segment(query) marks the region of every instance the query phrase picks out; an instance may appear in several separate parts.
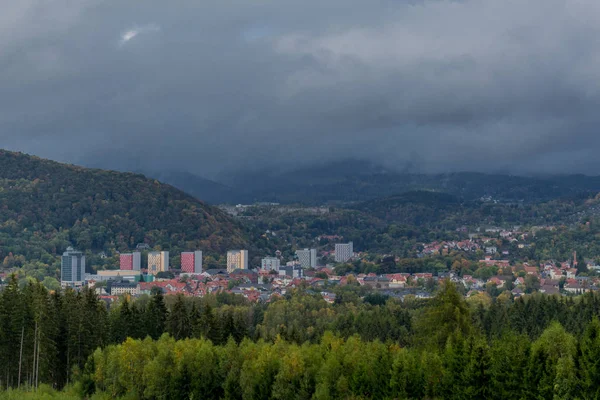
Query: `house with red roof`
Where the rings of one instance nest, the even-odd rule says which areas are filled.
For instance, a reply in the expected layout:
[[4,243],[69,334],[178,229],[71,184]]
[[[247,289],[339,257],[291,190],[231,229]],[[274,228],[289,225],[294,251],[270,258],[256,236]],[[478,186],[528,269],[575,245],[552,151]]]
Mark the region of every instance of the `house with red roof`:
[[516,286],[523,285],[525,284],[525,281],[523,277],[517,277],[514,282],[515,287]]
[[407,278],[405,275],[399,274],[386,274],[385,277],[390,280],[389,281],[389,287],[392,288],[403,288],[405,287],[407,282]]
[[539,271],[537,267],[533,266],[524,265],[524,271],[529,275],[538,275],[539,273]]
[[486,282],[494,284],[499,288],[503,287],[505,283],[505,281],[501,279],[497,276],[494,276],[487,280],[489,281]]
[[549,274],[552,279],[560,279],[563,275],[563,271],[557,268],[552,268],[549,270]]

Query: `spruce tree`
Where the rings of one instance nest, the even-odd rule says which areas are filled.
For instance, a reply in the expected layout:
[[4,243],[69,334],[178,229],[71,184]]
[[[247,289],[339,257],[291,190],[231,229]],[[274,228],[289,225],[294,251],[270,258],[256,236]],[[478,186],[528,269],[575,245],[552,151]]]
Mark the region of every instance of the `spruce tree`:
[[579,343],[579,366],[577,369],[581,386],[581,397],[588,399],[600,398],[600,323],[597,317],[595,317],[588,325]]
[[165,324],[167,319],[168,313],[164,300],[163,294],[161,288],[155,288],[152,294],[152,298],[147,307],[144,314],[144,325],[146,334],[156,341],[165,332]]
[[183,295],[179,294],[176,298],[175,302],[167,319],[166,330],[171,336],[177,340],[185,339],[191,336],[191,329],[190,318],[184,299]]

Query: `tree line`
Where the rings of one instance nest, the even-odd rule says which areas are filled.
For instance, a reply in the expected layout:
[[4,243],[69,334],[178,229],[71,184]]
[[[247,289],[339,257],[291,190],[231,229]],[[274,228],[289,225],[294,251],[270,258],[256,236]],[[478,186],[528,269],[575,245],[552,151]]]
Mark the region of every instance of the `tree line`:
[[[283,382],[296,382],[298,398],[494,398],[499,392],[510,398],[524,390],[565,398],[591,398],[592,382],[597,382],[594,351],[600,353],[600,330],[597,318],[600,313],[600,295],[588,294],[573,299],[538,294],[514,300],[502,295],[488,304],[465,299],[450,281],[442,284],[435,298],[428,300],[406,298],[402,301],[364,288],[348,286],[336,288],[335,304],[326,303],[320,295],[307,288],[293,290],[267,304],[250,304],[242,296],[224,293],[197,298],[181,296],[164,296],[159,290],[134,300],[125,297],[109,307],[89,289],[49,292],[41,283],[29,283],[21,288],[14,277],[0,294],[0,384],[2,388],[36,388],[46,384],[58,390],[75,385],[82,394],[107,393],[111,396],[131,395],[135,398],[181,398],[183,389],[186,397],[214,391],[216,398],[236,398],[234,392],[246,398],[287,398]],[[159,372],[165,374],[161,384],[149,390]],[[567,396],[554,391],[568,384]],[[139,367],[128,363],[139,359]],[[210,385],[201,389],[193,385]]]
[[363,340],[357,333],[346,338],[339,332],[326,332],[315,341],[298,342],[277,336],[274,340],[252,340],[246,338],[238,343],[232,336],[225,344],[217,345],[204,337],[178,340],[165,333],[159,340],[129,338],[125,342],[98,349],[88,361],[79,383],[82,394],[102,393],[112,398],[159,399],[197,398],[216,399],[499,399],[511,398],[532,399],[554,399],[598,398],[600,375],[600,323],[596,314],[583,324],[581,333],[571,333],[557,320],[552,321],[538,333],[520,333],[508,326],[496,335],[476,323],[476,315],[452,285],[447,285],[434,300],[419,310],[420,314],[415,320],[413,340],[405,347],[395,341]]
[[232,339],[220,347],[205,339],[187,339],[178,341],[165,334],[157,341],[149,339],[127,339],[124,343],[97,350],[88,362],[80,383],[80,389],[84,394],[103,393],[111,398],[146,399],[174,399],[191,398],[214,399],[501,399],[511,398],[532,399],[554,399],[598,398],[600,373],[597,360],[600,352],[600,323],[594,318],[578,341],[558,323],[552,323],[535,342],[524,336],[508,333],[490,343],[480,336],[453,333],[442,348],[403,348],[394,343],[367,342],[354,335],[347,340],[328,332],[318,343],[299,344],[278,339],[274,342],[244,340],[239,345]]

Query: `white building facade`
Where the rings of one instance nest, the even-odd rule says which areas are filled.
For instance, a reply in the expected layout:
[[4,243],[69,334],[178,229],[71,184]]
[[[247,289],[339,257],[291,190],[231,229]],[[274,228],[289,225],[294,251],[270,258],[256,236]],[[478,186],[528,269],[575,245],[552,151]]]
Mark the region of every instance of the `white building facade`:
[[302,250],[297,250],[296,255],[300,264],[302,268],[317,268],[317,249],[304,249]]
[[353,256],[354,255],[353,250],[353,244],[354,243],[351,242],[344,244],[335,244],[335,254],[334,258],[336,262],[340,263],[349,261]]
[[261,267],[263,270],[267,270],[271,271],[272,270],[279,271],[280,264],[280,260],[278,258],[274,257],[266,257],[262,259],[261,263]]

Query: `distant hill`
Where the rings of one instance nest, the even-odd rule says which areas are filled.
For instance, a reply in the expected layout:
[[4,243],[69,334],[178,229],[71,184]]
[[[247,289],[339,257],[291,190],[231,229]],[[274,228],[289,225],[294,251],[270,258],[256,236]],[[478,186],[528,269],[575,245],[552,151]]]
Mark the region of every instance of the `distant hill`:
[[225,179],[230,188],[238,188],[234,196],[236,202],[266,202],[317,204],[347,202],[361,202],[373,199],[392,196],[405,192],[423,190],[445,192],[468,201],[488,197],[500,202],[533,202],[546,201],[581,194],[590,194],[600,192],[600,176],[573,175],[525,177],[521,176],[472,172],[461,172],[438,174],[422,174],[398,172],[368,162],[348,160],[284,172],[268,170],[249,173],[241,173]]
[[0,150],[0,262],[11,253],[15,256],[19,255],[49,263],[69,245],[85,250],[125,250],[133,248],[141,242],[171,250],[201,249],[210,254],[223,253],[229,248],[247,246],[247,238],[242,227],[222,212],[173,187],[137,174],[91,169],[62,164],[19,153]]
[[397,224],[425,228],[435,228],[453,230],[462,226],[481,226],[492,225],[505,226],[506,224],[519,225],[569,224],[578,222],[587,218],[599,216],[600,210],[599,204],[600,194],[593,198],[588,195],[573,195],[547,201],[515,203],[474,200],[465,200],[448,193],[422,190],[406,192],[400,194],[348,205],[346,209],[359,211],[364,214],[389,224]]
[[446,193],[421,190],[422,191],[414,191],[406,192],[393,196],[368,201],[355,205],[357,209],[368,212],[373,213],[383,212],[387,209],[401,205],[417,204],[433,208],[441,209],[454,208],[460,205],[460,200],[455,196]]

